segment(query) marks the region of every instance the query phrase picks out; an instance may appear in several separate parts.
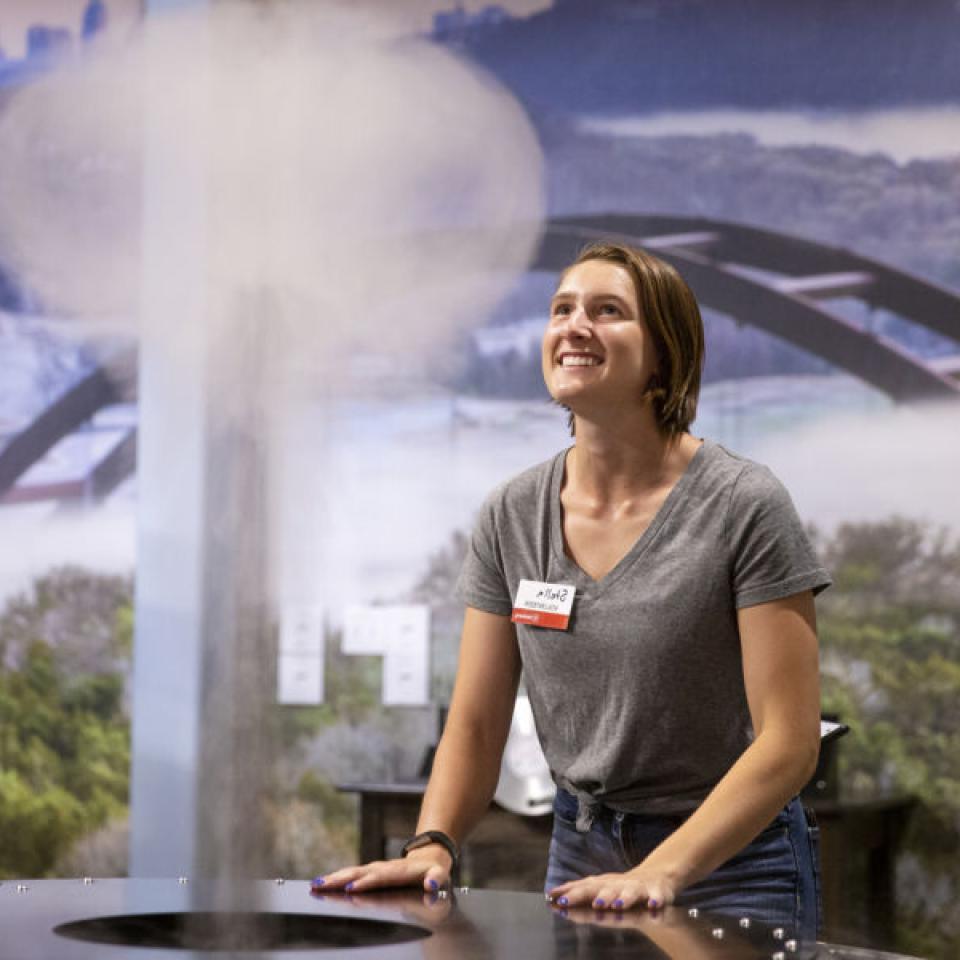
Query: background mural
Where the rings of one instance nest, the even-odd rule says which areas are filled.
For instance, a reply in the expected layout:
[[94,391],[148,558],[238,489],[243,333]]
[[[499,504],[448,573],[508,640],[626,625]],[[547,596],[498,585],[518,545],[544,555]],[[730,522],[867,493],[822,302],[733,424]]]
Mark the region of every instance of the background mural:
[[[286,747],[271,808],[276,872],[299,876],[355,854],[354,808],[337,782],[414,777],[451,687],[460,614],[450,593],[475,508],[494,484],[569,443],[563,414],[548,403],[539,375],[539,338],[556,266],[586,238],[613,232],[646,244],[681,267],[705,306],[709,358],[696,431],[769,465],[785,481],[837,580],[819,602],[825,706],[853,727],[837,750],[839,799],[868,818],[881,809],[898,836],[894,901],[878,904],[863,879],[877,864],[856,839],[847,854],[849,912],[830,931],[836,938],[953,957],[960,940],[960,527],[954,483],[960,469],[960,192],[959,11],[953,2],[770,3],[759,0],[559,0],[508,4],[366,4],[403,17],[404,29],[489,74],[522,105],[543,150],[546,206],[543,240],[531,269],[489,310],[460,305],[458,334],[425,350],[422,365],[398,365],[385,350],[359,350],[316,422],[324,548],[316,555],[325,629],[322,705],[278,707],[275,720]],[[9,876],[125,872],[137,497],[135,336],[95,336],[26,281],[10,248],[0,244],[0,836],[0,872]],[[51,2],[0,7],[0,123],[24,90],[108,37],[125,41],[142,13],[133,1]],[[370,603],[430,606],[429,703],[384,706],[385,657],[352,653],[347,608]],[[491,155],[505,148],[494,137],[475,146]]]

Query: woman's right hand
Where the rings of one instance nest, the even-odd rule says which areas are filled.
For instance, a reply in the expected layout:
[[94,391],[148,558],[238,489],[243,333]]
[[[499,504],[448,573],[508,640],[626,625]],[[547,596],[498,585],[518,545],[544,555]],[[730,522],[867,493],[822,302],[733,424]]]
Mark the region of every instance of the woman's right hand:
[[428,892],[433,892],[450,885],[452,861],[446,849],[441,844],[431,844],[412,851],[404,858],[373,862],[362,865],[344,868],[327,875],[318,877],[311,883],[315,891],[342,890],[351,893],[393,887],[419,887]]

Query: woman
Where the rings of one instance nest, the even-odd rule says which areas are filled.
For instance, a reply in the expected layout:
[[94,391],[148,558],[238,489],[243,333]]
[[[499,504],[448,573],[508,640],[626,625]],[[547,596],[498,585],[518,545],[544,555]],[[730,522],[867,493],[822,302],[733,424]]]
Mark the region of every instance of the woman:
[[[341,870],[323,879],[324,888],[361,890],[413,883],[434,890],[448,881],[458,846],[483,814],[494,792],[522,665],[540,739],[558,787],[546,885],[547,897],[558,905],[618,910],[680,902],[782,924],[811,937],[818,923],[816,853],[797,794],[814,771],[819,747],[819,688],[813,595],[831,582],[812,551],[787,494],[767,470],[688,433],[696,408],[703,354],[703,328],[695,298],[672,266],[619,243],[589,246],[561,276],[543,343],[543,373],[552,397],[570,411],[573,447],[499,487],[484,505],[458,585],[467,605],[458,672],[449,715],[414,837],[401,859]],[[557,607],[561,594],[573,602],[544,620],[542,597]]]

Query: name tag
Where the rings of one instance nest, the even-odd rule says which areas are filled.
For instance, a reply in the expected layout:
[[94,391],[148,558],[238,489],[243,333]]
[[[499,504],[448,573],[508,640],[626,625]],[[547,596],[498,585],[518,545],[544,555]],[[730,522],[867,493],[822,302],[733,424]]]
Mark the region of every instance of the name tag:
[[576,589],[570,585],[521,580],[518,587],[511,618],[512,622],[560,630],[567,629]]

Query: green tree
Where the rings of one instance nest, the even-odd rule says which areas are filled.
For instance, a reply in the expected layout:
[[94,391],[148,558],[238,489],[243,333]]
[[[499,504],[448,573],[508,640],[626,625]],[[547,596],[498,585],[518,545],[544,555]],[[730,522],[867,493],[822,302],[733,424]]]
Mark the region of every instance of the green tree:
[[[854,733],[842,743],[839,753],[841,780],[851,792],[874,796],[896,792],[910,793],[919,800],[905,842],[899,871],[914,878],[898,892],[900,947],[930,957],[955,957],[960,949],[960,645],[960,544],[943,531],[932,531],[918,522],[896,517],[884,522],[841,526],[822,550],[837,582],[818,603],[822,647],[825,707],[840,714]],[[925,895],[930,890],[942,891],[936,898]]]
[[39,578],[29,591],[12,599],[0,616],[0,837],[0,876],[43,876],[49,874],[58,859],[81,837],[111,820],[125,817],[128,793],[130,748],[129,720],[125,704],[125,679],[129,670],[132,585],[125,578],[101,577],[73,568],[62,568]]

